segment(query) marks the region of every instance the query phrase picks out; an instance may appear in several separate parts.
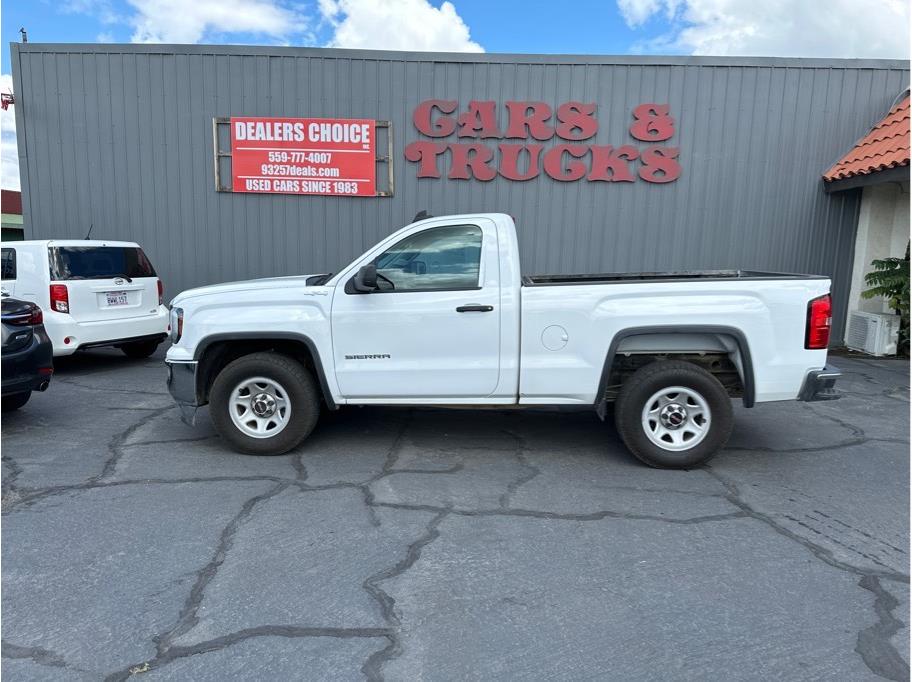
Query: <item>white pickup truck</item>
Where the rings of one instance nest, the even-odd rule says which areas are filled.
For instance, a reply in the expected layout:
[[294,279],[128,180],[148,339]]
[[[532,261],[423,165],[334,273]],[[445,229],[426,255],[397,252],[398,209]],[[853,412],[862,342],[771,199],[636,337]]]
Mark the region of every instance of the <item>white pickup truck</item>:
[[766,401],[834,399],[838,370],[826,364],[830,324],[830,282],[826,277],[738,271],[522,277],[514,222],[508,215],[486,213],[425,218],[400,229],[363,254],[338,274],[272,278],[215,285],[185,291],[172,300],[168,385],[187,422],[193,424],[197,408],[208,403],[217,432],[239,452],[280,455],[300,444],[315,427],[321,409],[350,405],[519,406],[588,406],[604,419],[612,402],[618,431],[633,455],[656,467],[691,467],[706,460],[725,445],[733,426],[732,396],[748,407]]

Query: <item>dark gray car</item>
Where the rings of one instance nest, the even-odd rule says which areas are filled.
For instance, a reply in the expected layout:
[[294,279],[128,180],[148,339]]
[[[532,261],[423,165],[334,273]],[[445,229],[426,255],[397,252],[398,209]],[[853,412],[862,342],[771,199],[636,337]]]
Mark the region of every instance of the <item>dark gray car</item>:
[[2,408],[3,412],[17,409],[26,404],[33,390],[43,391],[47,389],[53,370],[53,351],[51,342],[43,325],[43,317],[41,309],[33,303],[5,297],[2,301]]

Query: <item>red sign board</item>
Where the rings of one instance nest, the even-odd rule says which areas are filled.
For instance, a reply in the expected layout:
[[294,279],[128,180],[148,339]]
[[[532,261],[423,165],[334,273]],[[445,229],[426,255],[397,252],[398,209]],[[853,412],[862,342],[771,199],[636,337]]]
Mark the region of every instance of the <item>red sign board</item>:
[[234,192],[280,193],[342,196],[376,196],[376,160],[375,125],[373,120],[353,119],[267,118],[259,117],[232,117],[230,121],[232,166],[232,186]]

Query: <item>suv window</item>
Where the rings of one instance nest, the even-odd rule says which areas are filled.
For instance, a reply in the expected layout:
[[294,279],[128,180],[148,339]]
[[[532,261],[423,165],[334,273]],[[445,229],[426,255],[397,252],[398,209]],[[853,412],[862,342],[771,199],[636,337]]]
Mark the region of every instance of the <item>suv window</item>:
[[433,228],[408,236],[386,251],[375,260],[378,276],[378,285],[381,290],[409,291],[415,290],[464,289],[478,287],[482,239],[482,230],[473,224]]
[[15,280],[17,276],[16,265],[16,250],[12,248],[2,248],[2,280]]
[[49,247],[50,280],[102,279],[127,276],[131,278],[156,276],[155,271],[142,249],[137,247],[118,247],[81,246],[77,247]]

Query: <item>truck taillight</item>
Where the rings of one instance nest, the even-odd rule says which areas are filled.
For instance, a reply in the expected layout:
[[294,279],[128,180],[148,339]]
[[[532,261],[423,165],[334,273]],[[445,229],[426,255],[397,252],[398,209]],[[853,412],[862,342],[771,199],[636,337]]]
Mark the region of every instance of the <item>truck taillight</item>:
[[164,293],[163,284],[161,279],[157,279],[158,303],[159,305],[163,305],[163,297]]
[[830,293],[809,301],[808,306],[805,345],[805,349],[826,349],[829,342],[832,314]]
[[62,284],[52,284],[50,287],[50,298],[51,310],[62,313],[68,313],[70,312],[67,286]]

